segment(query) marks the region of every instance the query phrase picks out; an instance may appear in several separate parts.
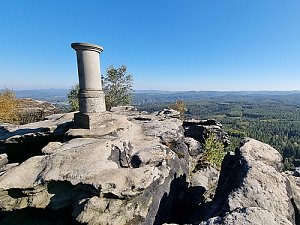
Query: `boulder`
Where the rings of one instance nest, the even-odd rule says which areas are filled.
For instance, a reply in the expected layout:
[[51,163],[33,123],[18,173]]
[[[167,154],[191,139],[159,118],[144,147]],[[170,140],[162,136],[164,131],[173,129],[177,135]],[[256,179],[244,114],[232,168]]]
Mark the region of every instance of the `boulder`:
[[60,146],[61,148],[62,144],[61,142],[49,142],[46,146],[42,148],[41,152],[45,154],[51,154],[55,153],[55,151],[59,149]]
[[189,137],[194,139],[200,143],[202,146],[205,142],[205,140],[209,134],[214,133],[219,140],[223,142],[224,146],[227,147],[230,143],[228,134],[222,129],[222,125],[217,121],[213,120],[200,120],[190,119],[192,120],[187,120],[183,121],[183,125],[185,132],[184,131],[185,137]]
[[203,194],[204,199],[203,199],[205,202],[210,201],[214,196],[216,188],[218,183],[219,173],[214,167],[210,166],[206,167],[196,171],[196,172],[191,173],[190,184],[190,186],[195,187],[202,187],[206,190],[205,191]]
[[207,220],[200,224],[251,224],[294,224],[294,218],[295,216],[293,206],[290,200],[285,177],[281,175],[282,162],[282,158],[278,151],[268,145],[253,139],[248,138],[243,141],[241,147],[232,155],[228,154],[225,158],[223,162],[217,189],[213,201],[209,204],[204,216]]
[[200,223],[199,225],[220,225],[218,224],[227,225],[261,225],[265,224],[272,225],[292,225],[292,223],[288,220],[286,218],[278,217],[269,211],[261,208],[259,207],[249,207],[245,208],[237,208],[231,212],[230,213],[228,212],[223,216],[214,217],[206,221]]

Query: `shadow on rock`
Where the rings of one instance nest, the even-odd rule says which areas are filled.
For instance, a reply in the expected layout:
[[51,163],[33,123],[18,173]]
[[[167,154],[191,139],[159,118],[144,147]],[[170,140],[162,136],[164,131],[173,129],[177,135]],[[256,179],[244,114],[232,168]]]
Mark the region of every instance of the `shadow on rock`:
[[71,212],[69,208],[59,209],[61,210],[42,209],[30,208],[26,208],[24,209],[7,212],[0,212],[0,225],[56,225],[77,225],[82,224],[77,222],[76,222],[74,218],[71,216]]
[[194,213],[198,206],[203,200],[203,195],[205,191],[205,188],[200,186],[188,187],[188,183],[187,183],[185,174],[176,178],[176,174],[175,174],[170,186],[170,190],[168,194],[166,192],[160,202],[159,208],[155,220],[154,225],[160,225],[164,223],[176,223],[180,224],[185,223],[189,223],[190,218]]
[[53,181],[48,184],[48,192],[52,194],[55,194],[51,198],[48,207],[52,209],[58,209],[71,207],[74,208],[74,206],[79,200],[93,197],[94,196],[98,196],[101,192],[93,186],[94,185],[80,183],[74,186],[70,182],[66,181]]
[[241,156],[238,147],[234,155],[227,154],[224,159],[222,165],[218,183],[215,195],[212,201],[204,204],[198,209],[198,211],[194,217],[194,222],[204,220],[217,216],[224,216],[225,213],[229,211],[228,197],[232,191],[240,187],[249,169],[248,165],[245,159]]
[[[29,128],[19,129],[15,131],[11,132],[7,132],[5,135],[0,137],[0,154],[6,153],[8,156],[9,163],[21,163],[31,157],[44,154],[41,151],[43,147],[44,147],[50,142],[64,142],[64,136],[65,132],[73,126],[73,122],[64,122],[66,123],[59,124],[56,129],[52,131],[48,128]],[[7,139],[10,138],[10,140]]]

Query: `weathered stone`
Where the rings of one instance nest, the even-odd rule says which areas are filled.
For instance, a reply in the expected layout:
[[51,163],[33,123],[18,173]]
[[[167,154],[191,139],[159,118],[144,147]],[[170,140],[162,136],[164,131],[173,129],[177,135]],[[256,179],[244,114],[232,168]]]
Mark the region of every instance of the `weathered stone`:
[[200,170],[198,170],[190,175],[191,176],[190,183],[191,186],[195,186],[202,187],[205,189],[205,193],[203,193],[204,201],[208,201],[212,199],[214,196],[218,181],[219,176],[219,172],[214,168],[210,166],[207,167]]
[[[72,139],[66,142],[53,142],[47,145],[43,150],[46,155],[32,157],[21,164],[6,171],[0,178],[0,207],[4,212],[16,209],[35,208],[59,209],[63,207],[71,208],[74,217],[81,223],[118,225],[127,224],[153,224],[156,217],[162,197],[170,190],[170,186],[173,179],[187,171],[178,156],[164,143],[169,142],[173,143],[183,138],[180,120],[166,116],[162,120],[161,116],[150,115],[151,120],[145,121],[133,119],[141,114],[137,113],[128,117],[114,113],[113,120],[106,123],[99,130],[73,129],[69,131],[67,137]],[[127,161],[126,168],[116,161],[117,157],[112,157],[112,151],[116,148],[125,153],[124,157]],[[92,138],[87,136],[95,132]],[[167,201],[174,201],[174,196]],[[50,120],[46,122],[50,124],[54,121]],[[157,134],[153,129],[157,129]]]
[[111,112],[115,114],[127,115],[129,115],[127,116],[132,115],[136,116],[137,114],[137,113],[141,114],[141,112],[137,112],[137,109],[133,106],[127,105],[129,106],[123,106],[113,107],[110,109],[110,113]]
[[51,142],[49,143],[43,148],[42,148],[41,152],[45,154],[51,154],[55,153],[55,151],[59,149],[60,146],[61,148],[62,144],[61,142]]
[[184,141],[188,147],[189,154],[192,156],[198,156],[203,153],[203,145],[199,142],[195,140],[196,139],[190,137],[186,137],[184,140]]
[[0,175],[4,174],[6,171],[14,167],[19,165],[19,163],[8,163],[4,165],[0,168]]
[[205,140],[209,134],[214,133],[219,140],[223,142],[224,146],[227,147],[230,143],[228,136],[228,134],[222,129],[222,125],[218,122],[214,120],[196,120],[192,119],[194,120],[187,120],[183,122],[183,126],[185,131],[184,133],[186,138],[187,137],[192,138],[199,142],[201,146],[202,145],[205,144]]
[[69,129],[66,133],[65,135],[66,139],[79,138],[108,138],[110,139],[117,138],[117,131],[126,130],[128,130],[132,124],[126,117],[127,116],[121,115],[111,114],[111,118],[110,120],[106,120],[105,123],[99,124],[95,128],[89,129]]
[[165,109],[163,110],[158,112],[157,115],[161,117],[162,118],[170,117],[173,118],[180,118],[180,112],[177,111],[172,109]]
[[297,225],[300,224],[300,178],[289,174],[282,174],[286,177],[288,186],[289,196],[293,205],[295,213],[295,221]]
[[202,222],[198,225],[220,225],[218,224],[227,225],[261,225],[265,224],[276,225],[293,225],[290,221],[285,218],[279,217],[275,214],[275,215],[269,211],[261,208],[259,207],[249,207],[245,208],[239,208],[235,209],[229,213],[226,213],[224,217],[215,217],[208,220],[209,221]]
[[36,138],[44,136],[48,136],[51,134],[58,136],[63,136],[68,129],[73,125],[72,121],[75,113],[69,113],[65,114],[58,114],[54,116],[47,117],[49,119],[34,123],[16,126],[17,125],[6,126],[6,132],[0,136],[0,142],[7,143],[17,143],[23,141],[27,138],[30,143],[34,140],[29,138]]
[[0,168],[4,166],[4,165],[8,163],[8,161],[7,154],[0,154]]
[[70,113],[66,114],[60,114],[55,116],[51,116],[46,120],[34,123],[22,125],[10,125],[5,128],[7,132],[3,133],[0,137],[0,153],[7,153],[8,157],[10,163],[20,163],[33,156],[42,154],[41,149],[45,146],[50,142],[63,141],[65,134],[68,129],[73,126],[73,121],[74,113]]
[[[5,222],[28,209],[60,211],[67,208],[66,214],[71,215],[79,222],[91,225],[105,225],[194,224],[275,224],[299,224],[299,179],[290,173],[281,173],[282,159],[278,152],[266,144],[250,139],[245,140],[235,154],[227,154],[223,163],[217,188],[215,193],[218,172],[210,166],[202,165],[202,147],[206,132],[215,132],[222,139],[226,136],[217,123],[210,121],[205,125],[194,122],[182,128],[182,121],[176,118],[176,113],[159,113],[149,114],[137,112],[133,107],[123,107],[119,109],[115,108],[110,121],[106,121],[99,128],[89,129],[71,129],[66,133],[68,121],[60,116],[52,116],[46,121],[28,125],[26,132],[9,126],[2,136],[3,144],[8,140],[20,144],[28,134],[37,137],[52,134],[59,130],[59,135],[65,134],[60,142],[51,142],[43,148],[44,155],[32,157],[18,165],[7,164],[0,169],[0,206]],[[192,126],[194,126],[193,137],[185,137],[184,133]],[[47,224],[47,217],[43,223]],[[63,130],[60,126],[66,126]],[[195,135],[200,134],[200,138]]]
[[215,197],[206,212],[205,218],[210,218],[216,216],[220,216],[202,223],[203,224],[217,224],[221,222],[224,224],[251,224],[246,221],[251,221],[255,224],[263,224],[268,221],[271,224],[293,224],[294,218],[294,211],[287,190],[286,182],[285,178],[281,175],[280,170],[282,167],[282,157],[277,151],[268,145],[252,139],[245,139],[242,146],[238,150],[235,155],[228,155],[224,158],[218,185],[216,192]]
[[59,112],[58,108],[55,107],[53,103],[27,98],[21,98],[20,100],[19,98],[18,112],[20,115],[20,119],[19,123],[22,124],[26,124],[35,122],[43,120],[48,116]]

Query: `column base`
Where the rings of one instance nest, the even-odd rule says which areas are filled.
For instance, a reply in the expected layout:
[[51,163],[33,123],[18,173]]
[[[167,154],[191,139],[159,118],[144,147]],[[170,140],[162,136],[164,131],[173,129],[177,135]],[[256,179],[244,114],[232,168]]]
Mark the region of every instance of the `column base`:
[[100,113],[106,111],[105,98],[104,92],[101,90],[82,90],[80,89],[78,96],[80,113],[81,112],[89,114],[92,113]]
[[99,127],[104,124],[112,120],[112,115],[110,112],[104,111],[105,112],[95,113],[80,113],[82,112],[76,113],[74,115],[74,128],[89,129],[93,129]]

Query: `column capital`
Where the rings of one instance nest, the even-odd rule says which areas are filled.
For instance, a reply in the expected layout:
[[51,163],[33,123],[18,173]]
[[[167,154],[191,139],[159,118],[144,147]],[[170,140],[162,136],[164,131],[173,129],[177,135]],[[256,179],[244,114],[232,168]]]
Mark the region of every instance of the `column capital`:
[[103,51],[103,47],[93,44],[87,43],[72,43],[71,46],[73,49],[77,51],[77,50],[81,50],[94,51],[100,53]]

